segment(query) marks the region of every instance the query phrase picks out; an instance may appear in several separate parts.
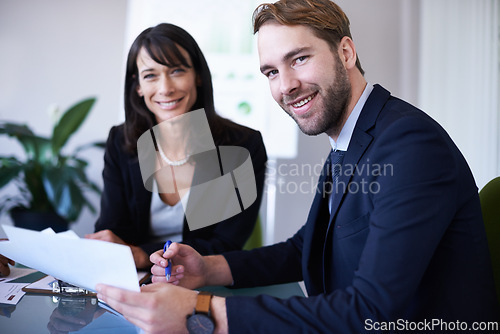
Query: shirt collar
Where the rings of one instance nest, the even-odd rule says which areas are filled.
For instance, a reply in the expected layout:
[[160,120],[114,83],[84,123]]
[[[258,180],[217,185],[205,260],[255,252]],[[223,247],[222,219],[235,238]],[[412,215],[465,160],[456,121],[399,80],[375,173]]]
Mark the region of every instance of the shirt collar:
[[347,151],[354,129],[356,123],[358,119],[362,109],[365,103],[373,89],[373,85],[368,83],[365,88],[363,92],[352,111],[343,127],[336,141],[335,141],[330,137],[328,137],[333,150]]

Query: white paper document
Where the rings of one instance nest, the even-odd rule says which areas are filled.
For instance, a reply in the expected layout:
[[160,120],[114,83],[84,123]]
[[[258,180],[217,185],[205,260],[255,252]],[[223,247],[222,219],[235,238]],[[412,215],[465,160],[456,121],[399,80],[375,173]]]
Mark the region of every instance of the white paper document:
[[30,274],[36,272],[36,270],[28,268],[24,268],[12,267],[11,265],[10,269],[10,273],[8,276],[4,277],[0,277],[0,283],[5,283]]
[[10,240],[0,242],[0,254],[26,266],[30,267],[74,285],[93,291],[99,282],[133,291],[140,291],[137,273],[132,253],[128,246],[103,241],[70,237],[63,235],[35,231],[18,228],[11,226],[1,225]]
[[52,276],[48,275],[32,283],[27,285],[25,290],[27,289],[45,291],[49,292],[53,291],[53,286],[56,281],[57,283],[57,279]]
[[4,284],[0,284],[0,303],[5,304],[16,305],[20,299],[25,293],[22,289],[22,288],[28,284],[24,283],[2,283]]

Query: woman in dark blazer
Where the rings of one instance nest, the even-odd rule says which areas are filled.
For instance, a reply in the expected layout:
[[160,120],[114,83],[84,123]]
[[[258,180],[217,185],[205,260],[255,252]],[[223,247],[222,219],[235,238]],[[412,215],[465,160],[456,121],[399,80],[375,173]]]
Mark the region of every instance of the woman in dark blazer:
[[[138,269],[150,267],[149,254],[163,247],[164,242],[169,239],[187,244],[206,255],[241,249],[253,230],[257,217],[262,197],[267,157],[261,135],[258,131],[239,125],[216,114],[214,105],[211,75],[206,61],[195,40],[184,30],[174,25],[163,23],[142,32],[133,43],[128,55],[125,83],[125,123],[112,128],[107,141],[103,174],[104,188],[101,200],[100,215],[95,225],[95,233],[86,237],[130,245]],[[141,175],[137,147],[139,137],[159,124],[200,108],[204,109],[215,146],[238,146],[247,149],[250,154],[256,181],[257,198],[247,209],[221,222],[190,231],[183,210],[178,208],[185,195],[176,190],[172,193],[158,193],[147,190]],[[190,157],[185,145],[176,148],[168,142],[162,143],[166,152],[162,156],[167,164],[176,169],[176,180],[178,184],[190,184],[203,171],[195,159]],[[167,134],[174,139],[176,134]]]

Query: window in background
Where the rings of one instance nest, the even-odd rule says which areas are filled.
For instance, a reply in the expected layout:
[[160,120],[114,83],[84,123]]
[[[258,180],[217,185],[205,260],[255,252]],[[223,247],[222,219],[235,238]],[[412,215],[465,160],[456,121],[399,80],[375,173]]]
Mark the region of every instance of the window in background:
[[500,145],[499,136],[500,124],[499,79],[500,75],[499,48],[499,36],[500,6],[498,0],[422,0],[421,4],[420,69],[419,105],[442,125],[446,129],[466,158],[473,172],[477,184],[480,189],[491,179],[500,174]]

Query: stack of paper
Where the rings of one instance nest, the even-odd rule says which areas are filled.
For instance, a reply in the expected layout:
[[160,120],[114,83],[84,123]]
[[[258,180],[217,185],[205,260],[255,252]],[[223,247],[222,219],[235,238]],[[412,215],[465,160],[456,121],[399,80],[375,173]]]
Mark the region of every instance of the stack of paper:
[[74,285],[93,291],[99,282],[133,291],[140,291],[137,273],[132,253],[128,246],[103,241],[77,238],[76,234],[70,235],[66,233],[46,233],[18,228],[11,226],[1,225],[10,240],[0,242],[0,254],[26,266],[30,267]]

